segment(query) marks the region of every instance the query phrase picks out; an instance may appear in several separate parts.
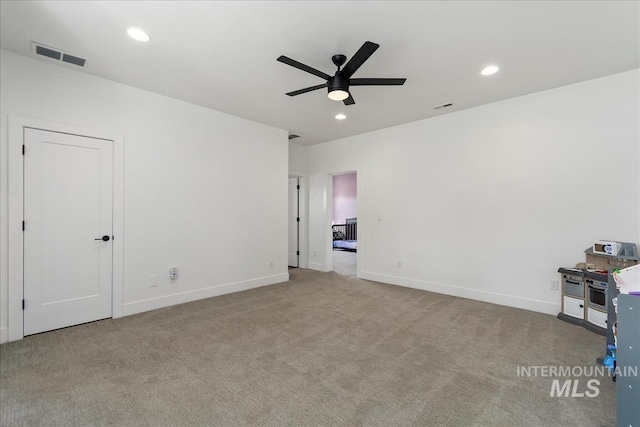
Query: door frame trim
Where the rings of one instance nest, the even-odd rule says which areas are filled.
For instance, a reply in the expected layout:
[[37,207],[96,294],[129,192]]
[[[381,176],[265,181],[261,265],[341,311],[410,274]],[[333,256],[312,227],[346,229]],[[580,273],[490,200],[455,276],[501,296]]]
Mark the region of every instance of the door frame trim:
[[24,338],[24,323],[22,305],[24,286],[24,244],[21,223],[23,219],[24,188],[23,184],[24,168],[22,150],[25,128],[30,128],[93,138],[109,140],[113,142],[113,233],[115,237],[113,241],[112,288],[112,318],[122,317],[124,312],[124,142],[124,136],[118,133],[52,122],[26,117],[8,115],[8,147],[7,153],[8,173],[7,186],[8,190],[7,205],[7,283],[0,287],[7,289],[7,302],[0,309],[8,311],[6,339],[13,341]]

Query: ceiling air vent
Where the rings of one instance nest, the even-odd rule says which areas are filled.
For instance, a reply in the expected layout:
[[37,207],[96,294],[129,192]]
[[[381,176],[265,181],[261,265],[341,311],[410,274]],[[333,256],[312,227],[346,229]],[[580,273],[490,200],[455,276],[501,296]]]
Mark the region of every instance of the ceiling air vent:
[[38,45],[36,45],[36,53],[40,55],[59,60],[61,59],[61,52]]
[[451,107],[454,104],[450,103],[448,103],[439,105],[433,107],[434,110],[438,110],[439,109]]
[[70,55],[65,53],[64,55],[63,53],[62,61],[82,67],[84,67],[86,60],[83,58],[78,57],[73,55]]
[[299,135],[294,134],[290,134],[289,136],[289,140],[296,139],[294,138],[299,138]]
[[33,50],[36,54],[60,61],[72,64],[77,66],[84,67],[86,62],[86,59],[57,49],[34,42],[32,42],[32,46]]

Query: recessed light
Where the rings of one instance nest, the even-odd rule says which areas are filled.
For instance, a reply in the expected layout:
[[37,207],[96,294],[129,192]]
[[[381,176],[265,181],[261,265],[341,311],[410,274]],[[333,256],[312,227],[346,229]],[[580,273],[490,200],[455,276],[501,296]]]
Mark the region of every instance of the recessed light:
[[494,74],[499,71],[500,68],[499,67],[494,65],[491,65],[486,67],[481,71],[481,75],[486,76]]
[[127,34],[132,38],[138,41],[144,42],[149,41],[150,37],[143,31],[137,28],[130,28],[127,30]]
[[346,115],[345,115],[341,113],[335,116],[335,119],[339,120],[343,120],[346,119]]

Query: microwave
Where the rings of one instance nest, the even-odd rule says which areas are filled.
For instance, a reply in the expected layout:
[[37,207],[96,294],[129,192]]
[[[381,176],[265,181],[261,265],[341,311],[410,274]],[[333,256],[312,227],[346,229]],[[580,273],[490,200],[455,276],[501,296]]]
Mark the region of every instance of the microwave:
[[616,256],[619,254],[621,248],[621,244],[617,242],[605,241],[598,241],[593,244],[593,253],[598,254]]

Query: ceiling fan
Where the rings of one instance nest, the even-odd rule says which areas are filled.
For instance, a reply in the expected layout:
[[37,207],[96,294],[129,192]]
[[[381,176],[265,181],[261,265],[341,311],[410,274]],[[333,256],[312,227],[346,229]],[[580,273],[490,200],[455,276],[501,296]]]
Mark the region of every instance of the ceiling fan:
[[276,60],[278,61],[325,79],[325,83],[319,85],[313,86],[287,93],[290,96],[294,96],[320,89],[326,87],[328,88],[328,97],[335,101],[343,101],[345,105],[353,105],[355,102],[349,91],[349,86],[404,85],[406,78],[353,78],[351,77],[374,52],[379,48],[378,44],[368,41],[366,41],[351,59],[341,68],[347,59],[345,55],[339,54],[332,56],[332,61],[338,68],[335,74],[331,76],[323,72],[294,60],[285,56],[281,56]]

